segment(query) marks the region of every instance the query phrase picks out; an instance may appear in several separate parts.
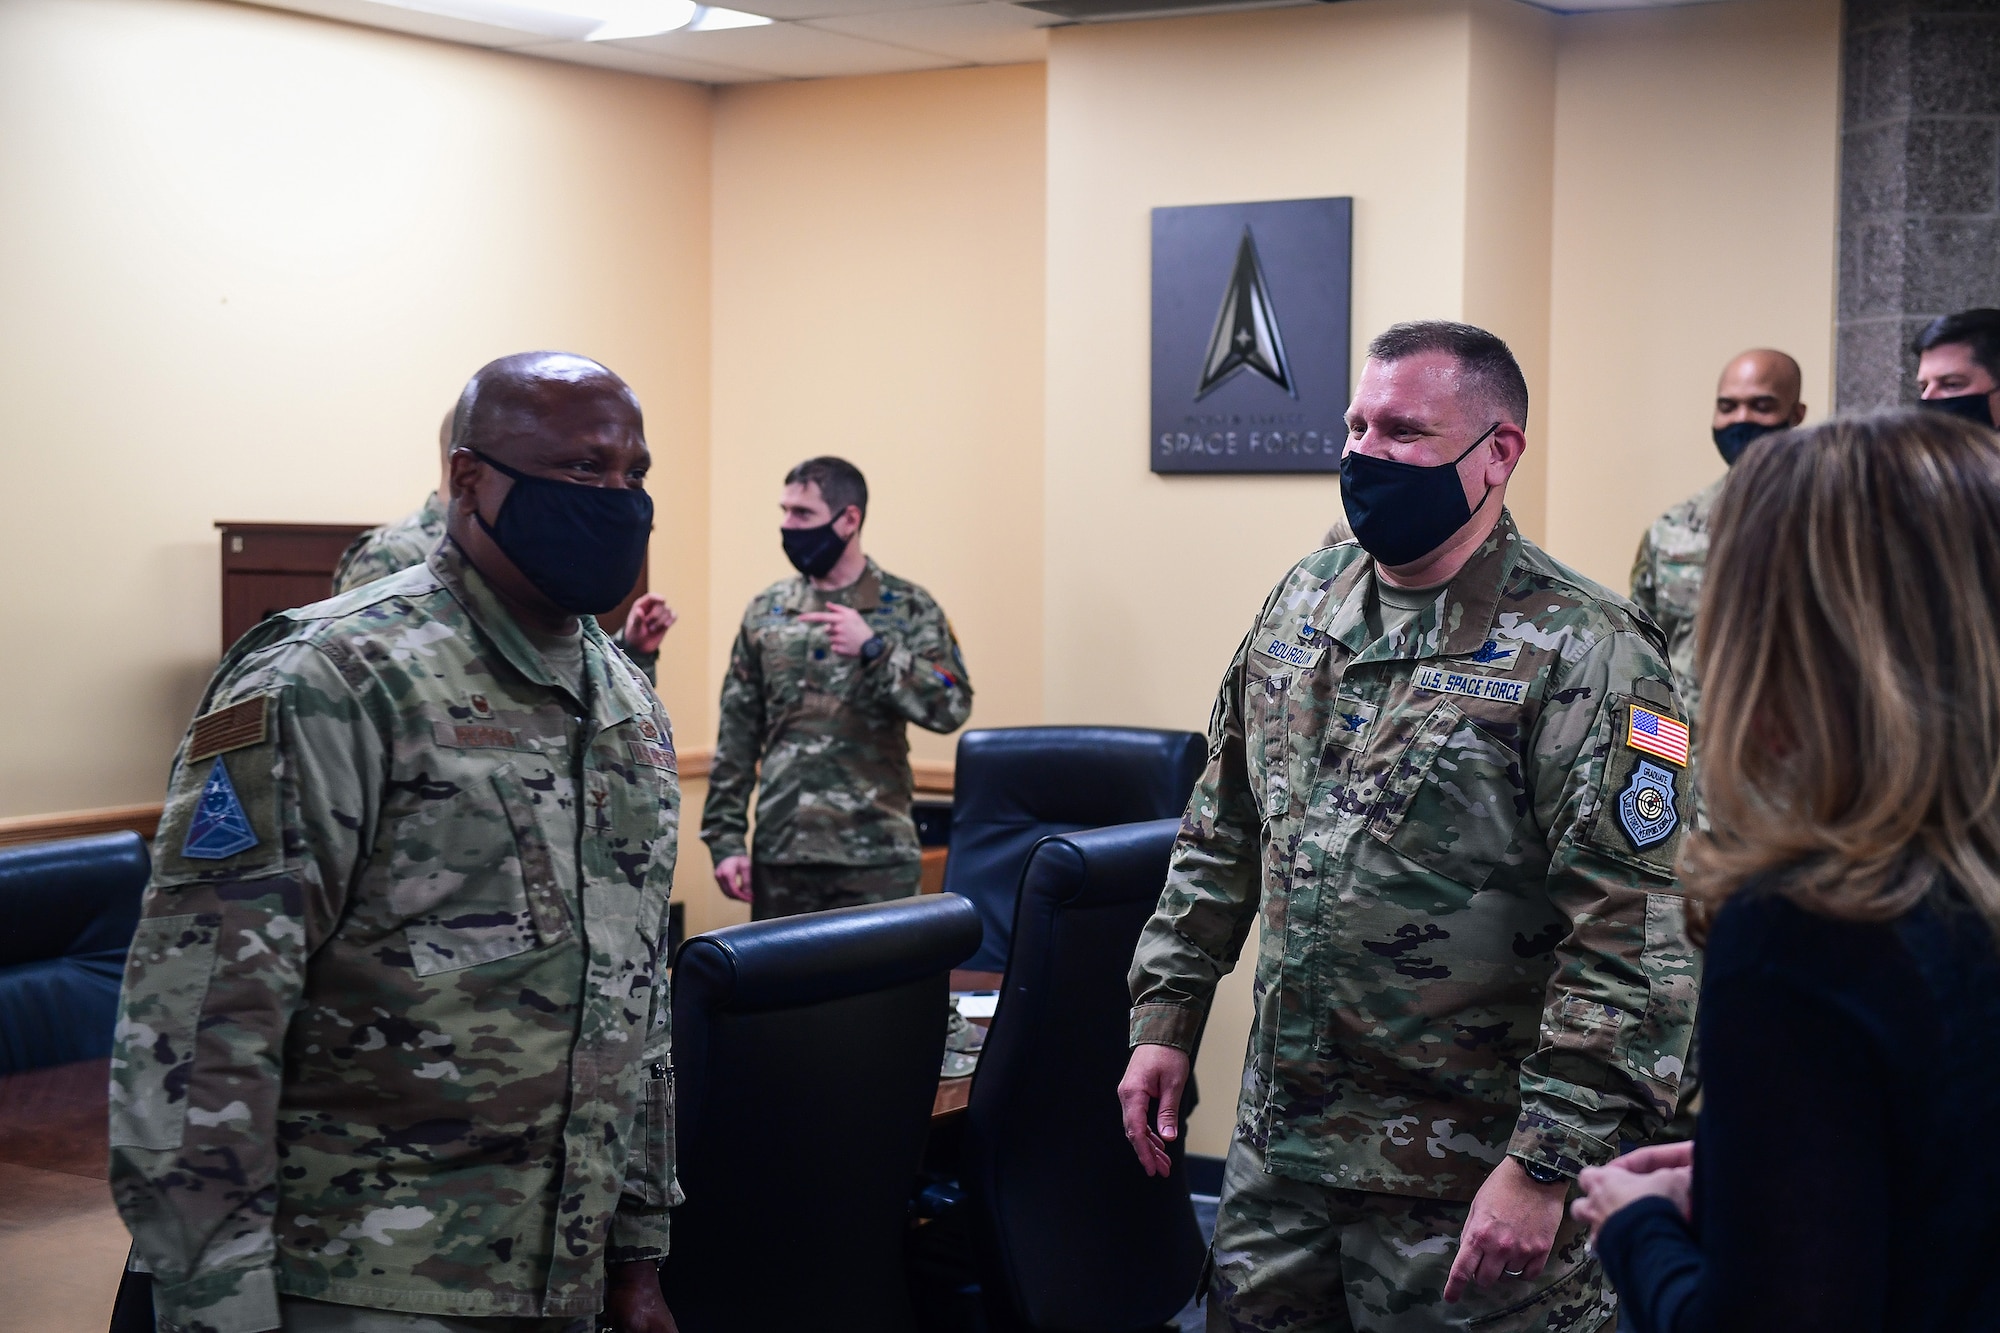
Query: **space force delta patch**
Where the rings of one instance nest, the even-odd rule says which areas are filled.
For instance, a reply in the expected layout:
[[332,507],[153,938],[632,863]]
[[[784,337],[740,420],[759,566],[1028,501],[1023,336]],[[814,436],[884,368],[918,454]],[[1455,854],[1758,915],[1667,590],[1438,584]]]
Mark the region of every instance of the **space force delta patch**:
[[218,755],[214,760],[189,827],[181,853],[187,859],[216,860],[228,858],[256,846],[259,842],[233,784],[223,758]]
[[1520,705],[1524,701],[1528,682],[1472,673],[1451,671],[1435,666],[1426,666],[1418,669],[1413,679],[1416,689]]

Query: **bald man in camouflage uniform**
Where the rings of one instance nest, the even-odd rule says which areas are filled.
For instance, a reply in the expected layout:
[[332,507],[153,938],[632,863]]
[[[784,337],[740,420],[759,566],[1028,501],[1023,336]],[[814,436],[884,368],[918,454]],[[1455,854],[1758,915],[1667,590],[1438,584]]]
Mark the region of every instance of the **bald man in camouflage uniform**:
[[[1709,516],[1727,478],[1727,472],[1700,492],[1664,513],[1649,529],[1636,554],[1631,574],[1631,600],[1663,630],[1680,699],[1698,731],[1699,685],[1695,675],[1695,624],[1708,547]],[[1800,400],[1802,379],[1798,363],[1786,353],[1761,348],[1740,354],[1725,366],[1718,383],[1710,433],[1729,468],[1756,437],[1802,423],[1808,408]]]
[[665,1251],[676,1188],[664,929],[677,848],[679,793],[671,726],[653,691],[593,623],[549,603],[473,519],[505,504],[510,485],[472,451],[579,490],[577,457],[633,486],[646,457],[637,408],[624,384],[595,363],[537,353],[480,372],[539,405],[526,434],[462,424],[449,537],[422,564],[343,596],[266,620],[221,663],[177,756],[125,982],[113,1064],[111,1189],[152,1282],[160,1329],[232,1333],[282,1328],[320,1333],[587,1333],[602,1308],[620,1333],[672,1333],[653,1268]]
[[[1259,929],[1254,1021],[1215,1235],[1208,1312],[1210,1330],[1591,1330],[1605,1325],[1614,1302],[1563,1203],[1577,1172],[1654,1133],[1673,1112],[1697,980],[1672,867],[1690,794],[1673,688],[1656,630],[1621,599],[1542,553],[1500,506],[1523,441],[1527,389],[1503,344],[1477,329],[1438,324],[1394,328],[1375,344],[1350,411],[1350,449],[1449,479],[1440,542],[1388,568],[1365,547],[1407,545],[1382,510],[1421,499],[1377,490],[1373,511],[1356,509],[1365,476],[1342,474],[1357,538],[1302,559],[1268,597],[1225,675],[1209,729],[1209,764],[1186,810],[1164,893],[1131,965],[1133,1064],[1120,1091],[1129,1135],[1148,1170],[1165,1170],[1187,1068],[1219,981]],[[1511,373],[1509,393],[1490,393],[1471,358]]]
[[[924,588],[884,571],[862,551],[860,534],[867,503],[866,482],[850,463],[831,457],[808,460],[788,474],[781,499],[786,549],[802,572],[760,592],[744,613],[721,692],[719,732],[701,830],[725,894],[751,903],[755,920],[915,895],[920,889],[921,850],[911,812],[913,780],[908,754],[907,724],[946,734],[965,724],[971,710],[972,687],[949,620]],[[754,857],[748,842],[752,789],[757,792]]]

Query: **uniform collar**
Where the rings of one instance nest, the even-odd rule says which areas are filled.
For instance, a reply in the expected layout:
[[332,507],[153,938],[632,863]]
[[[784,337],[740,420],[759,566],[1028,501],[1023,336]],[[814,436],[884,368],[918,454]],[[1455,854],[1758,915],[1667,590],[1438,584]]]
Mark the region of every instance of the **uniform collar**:
[[881,606],[882,572],[871,557],[866,557],[863,572],[855,582],[844,588],[825,593],[813,587],[809,578],[802,574],[795,576],[786,592],[783,608],[792,611],[816,611],[835,601],[863,613],[876,610]]
[[[428,568],[466,613],[476,629],[514,669],[529,680],[573,699],[572,687],[558,679],[515,618],[454,541],[446,537],[426,560]],[[608,654],[618,651],[599,627],[594,616],[580,616],[585,648],[583,656],[589,701],[573,701],[587,706],[600,729],[644,712],[644,702],[634,699],[626,683],[608,666]]]
[[1358,655],[1357,661],[1406,660],[1466,655],[1480,651],[1491,634],[1505,582],[1516,561],[1522,540],[1509,511],[1503,509],[1499,522],[1455,577],[1440,591],[1437,603],[1421,612],[1399,639],[1370,642],[1366,611],[1369,599],[1378,595],[1380,577],[1375,560],[1369,556],[1353,563],[1334,580],[1327,599],[1336,606],[1328,625],[1328,633]]

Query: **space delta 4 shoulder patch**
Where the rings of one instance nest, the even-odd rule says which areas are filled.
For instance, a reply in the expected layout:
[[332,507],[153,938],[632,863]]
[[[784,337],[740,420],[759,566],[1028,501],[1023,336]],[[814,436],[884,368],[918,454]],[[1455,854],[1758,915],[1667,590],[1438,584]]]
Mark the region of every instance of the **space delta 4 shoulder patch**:
[[224,758],[217,754],[204,785],[198,805],[190,822],[181,853],[184,858],[200,860],[225,859],[255,847],[259,841],[229,775]]

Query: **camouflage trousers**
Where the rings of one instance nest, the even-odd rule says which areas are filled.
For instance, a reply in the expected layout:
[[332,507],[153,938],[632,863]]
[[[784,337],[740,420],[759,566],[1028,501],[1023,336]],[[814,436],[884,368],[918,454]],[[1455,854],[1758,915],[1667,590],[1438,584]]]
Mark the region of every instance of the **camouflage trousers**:
[[1428,1333],[1441,1330],[1476,1330],[1480,1333],[1609,1333],[1616,1298],[1586,1248],[1587,1230],[1566,1212],[1546,1270],[1534,1281],[1504,1279],[1484,1291],[1472,1287],[1456,1304],[1444,1304],[1442,1295],[1470,1204],[1331,1188],[1265,1172],[1262,1154],[1239,1137],[1228,1152],[1216,1224],[1205,1328],[1211,1333]]
[[921,862],[912,862],[880,866],[859,866],[752,862],[752,920],[761,920],[914,896],[921,888]]
[[597,1327],[595,1319],[570,1317],[468,1317],[425,1315],[288,1297],[280,1299],[282,1333],[590,1333]]

